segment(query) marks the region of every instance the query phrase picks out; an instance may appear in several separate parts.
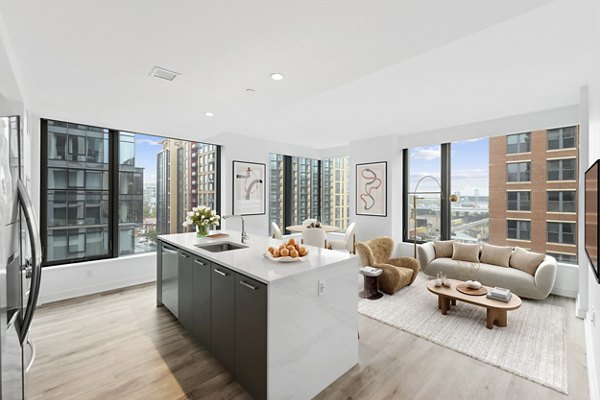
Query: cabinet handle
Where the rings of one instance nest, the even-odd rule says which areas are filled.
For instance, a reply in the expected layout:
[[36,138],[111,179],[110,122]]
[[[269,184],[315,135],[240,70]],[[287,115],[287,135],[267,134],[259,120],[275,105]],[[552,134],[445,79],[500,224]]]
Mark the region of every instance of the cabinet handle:
[[163,252],[167,254],[175,254],[178,253],[174,250],[169,249],[163,246]]
[[244,281],[240,281],[240,285],[241,284],[246,287],[252,290],[257,290],[258,288],[249,284]]
[[214,273],[215,272],[222,276],[228,276],[228,274],[219,270],[220,269],[214,269]]
[[197,264],[204,266],[206,264],[200,261],[195,259],[194,262]]
[[185,254],[182,253],[178,254],[182,257],[187,259],[189,256]]

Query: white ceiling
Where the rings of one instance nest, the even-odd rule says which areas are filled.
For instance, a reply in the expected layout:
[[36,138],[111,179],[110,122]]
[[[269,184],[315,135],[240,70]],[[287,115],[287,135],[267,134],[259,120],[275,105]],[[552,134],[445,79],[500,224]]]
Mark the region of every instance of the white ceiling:
[[[578,103],[578,88],[586,84],[592,71],[591,35],[596,16],[597,0],[455,0],[359,0],[249,1],[53,0],[0,0],[0,11],[19,72],[20,86],[31,110],[42,116],[121,129],[200,140],[224,132],[228,132],[319,148],[331,147],[374,136],[412,133]],[[155,64],[183,74],[172,83],[147,75]],[[278,83],[267,77],[272,72],[283,72],[287,77]],[[216,113],[214,118],[205,117],[206,110]],[[255,88],[254,94],[245,93],[245,88]]]

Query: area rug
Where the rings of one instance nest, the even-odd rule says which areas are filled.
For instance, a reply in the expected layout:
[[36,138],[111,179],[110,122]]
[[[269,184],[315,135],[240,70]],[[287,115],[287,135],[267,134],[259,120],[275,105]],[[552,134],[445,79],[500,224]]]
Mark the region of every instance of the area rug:
[[486,309],[459,301],[444,317],[439,311],[437,296],[429,292],[426,287],[427,277],[421,274],[411,286],[404,288],[391,297],[386,295],[378,300],[360,299],[359,304],[359,313],[437,344],[459,352],[565,394],[567,394],[567,377],[566,330],[564,309],[546,302],[523,300],[522,305],[519,309],[508,312],[508,326],[501,328],[495,327],[491,330],[486,328]]

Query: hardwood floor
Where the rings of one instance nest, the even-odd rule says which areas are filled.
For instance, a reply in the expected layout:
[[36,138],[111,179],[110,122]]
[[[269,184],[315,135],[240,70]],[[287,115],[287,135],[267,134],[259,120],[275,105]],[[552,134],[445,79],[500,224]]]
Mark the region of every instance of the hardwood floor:
[[[248,395],[204,348],[196,344],[165,308],[155,306],[155,285],[146,285],[43,306],[36,313],[32,334],[37,348],[37,357],[29,375],[27,398],[31,400],[72,399],[165,399],[250,399]],[[365,317],[359,316],[360,337],[359,346],[359,363],[320,394],[318,399],[588,399],[588,388],[583,323],[574,317],[574,301],[552,296],[549,300],[568,309],[567,339],[569,397],[509,373]]]

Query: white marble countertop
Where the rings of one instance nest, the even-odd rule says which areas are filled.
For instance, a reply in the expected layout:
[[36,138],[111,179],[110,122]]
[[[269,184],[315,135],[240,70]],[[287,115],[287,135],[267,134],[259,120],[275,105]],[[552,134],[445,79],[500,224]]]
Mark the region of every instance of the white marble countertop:
[[221,230],[210,233],[225,233],[231,236],[219,239],[198,238],[195,233],[188,233],[159,235],[158,239],[175,246],[181,249],[214,262],[267,284],[272,282],[290,277],[347,260],[355,261],[358,271],[358,257],[349,253],[309,246],[305,246],[309,251],[308,255],[301,261],[287,263],[275,262],[263,257],[269,246],[277,247],[283,241],[256,235],[249,235],[249,240],[246,244],[247,248],[220,252],[213,252],[196,247],[195,244],[210,244],[224,242],[230,242],[241,244],[241,235],[239,231]]

